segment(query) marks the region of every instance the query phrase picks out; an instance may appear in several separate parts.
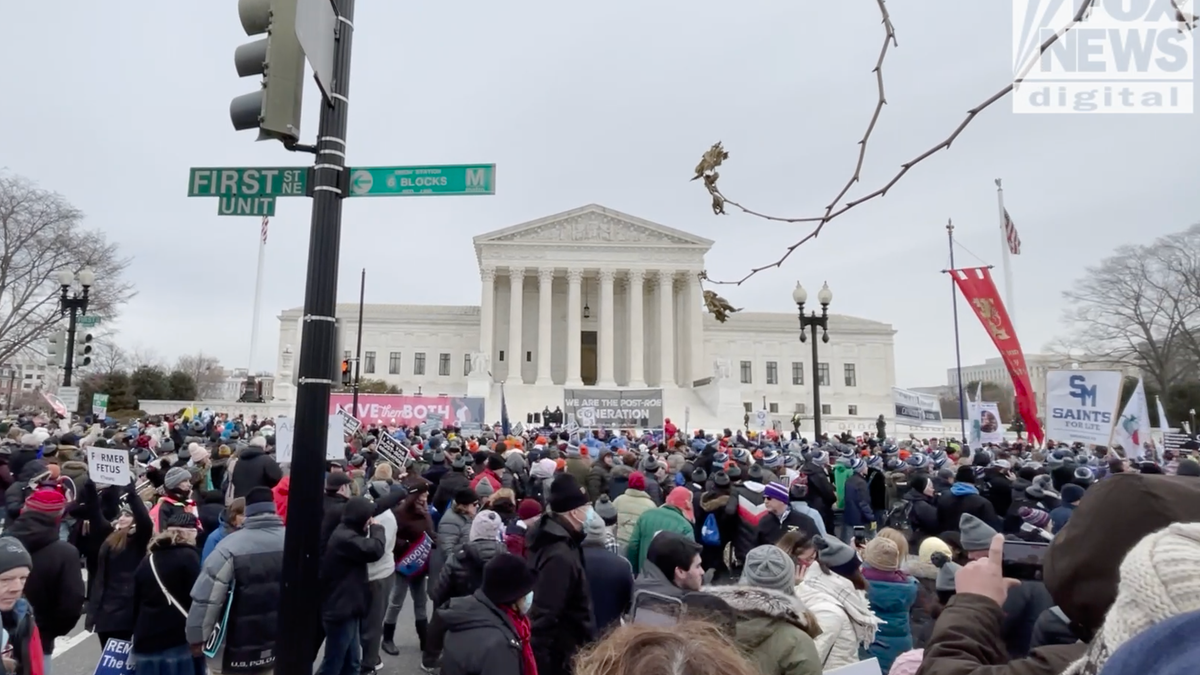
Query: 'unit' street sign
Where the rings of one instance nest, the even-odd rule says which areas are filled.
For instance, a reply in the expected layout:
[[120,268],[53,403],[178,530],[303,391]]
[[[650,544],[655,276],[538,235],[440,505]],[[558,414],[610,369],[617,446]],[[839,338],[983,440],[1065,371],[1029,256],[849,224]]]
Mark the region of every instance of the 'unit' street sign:
[[391,167],[359,167],[350,169],[350,192],[348,196],[355,197],[378,196],[465,195],[491,195],[495,193],[495,164],[478,164],[474,165],[446,165]]
[[[306,196],[307,167],[283,167],[281,168],[192,168],[190,172],[188,197],[257,197]],[[245,215],[263,215],[258,213]]]
[[267,196],[255,197],[227,196],[221,196],[219,200],[218,215],[225,216],[262,216],[273,217],[275,213],[276,198]]

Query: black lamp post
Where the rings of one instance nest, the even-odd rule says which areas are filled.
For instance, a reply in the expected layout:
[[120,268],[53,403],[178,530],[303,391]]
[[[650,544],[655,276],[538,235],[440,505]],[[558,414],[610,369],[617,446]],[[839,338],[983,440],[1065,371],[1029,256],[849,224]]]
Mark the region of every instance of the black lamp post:
[[[90,269],[84,268],[77,275],[65,269],[59,273],[58,278],[61,288],[59,300],[60,315],[69,317],[63,372],[63,386],[70,386],[74,364],[75,336],[77,325],[77,317],[79,313],[86,314],[89,301],[89,292],[95,280],[95,275]],[[80,291],[72,291],[72,286],[75,281],[79,281]]]
[[809,315],[805,315],[804,306],[808,298],[807,292],[798,281],[793,293],[793,299],[797,306],[800,326],[800,341],[805,343],[808,339],[805,330],[810,329],[812,333],[813,413],[815,442],[821,438],[821,418],[820,383],[818,364],[817,331],[819,327],[822,332],[821,341],[828,344],[828,314],[827,309],[832,300],[833,295],[826,282],[822,287],[817,298],[821,306],[821,311],[819,315],[814,309]]

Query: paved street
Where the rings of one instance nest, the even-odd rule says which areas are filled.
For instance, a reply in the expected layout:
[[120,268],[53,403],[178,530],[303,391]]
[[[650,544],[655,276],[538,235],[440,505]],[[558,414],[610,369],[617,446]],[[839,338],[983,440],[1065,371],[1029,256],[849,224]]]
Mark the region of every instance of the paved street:
[[[89,675],[94,672],[102,651],[97,637],[83,630],[82,619],[70,636],[59,639],[55,651],[51,669],[52,675]],[[414,675],[421,672],[419,667],[420,659],[410,606],[406,605],[401,615],[396,637],[396,641],[400,649],[400,654],[394,657],[384,654],[384,668],[380,672],[386,675]],[[314,663],[314,673],[319,663]]]

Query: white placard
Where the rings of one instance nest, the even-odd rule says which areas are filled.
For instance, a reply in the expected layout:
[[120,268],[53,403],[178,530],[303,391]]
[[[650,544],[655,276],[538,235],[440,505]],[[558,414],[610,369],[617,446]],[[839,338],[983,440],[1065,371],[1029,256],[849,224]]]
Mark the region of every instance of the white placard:
[[768,411],[764,410],[758,410],[755,414],[754,420],[753,420],[756,430],[761,431],[765,431],[769,426],[769,418]]
[[275,459],[280,464],[292,462],[294,431],[294,421],[284,416],[278,416],[275,421],[275,430],[274,434],[275,442]]
[[340,460],[345,461],[345,439],[346,427],[343,419],[355,419],[351,417],[345,416],[340,411],[329,416],[329,425],[327,433],[326,456],[326,461]]
[[881,675],[881,669],[877,657],[865,660],[835,669],[830,671],[826,671],[824,675]]
[[70,413],[74,413],[78,409],[80,390],[78,386],[63,386],[59,388],[57,393],[59,398]]
[[129,451],[120,449],[89,447],[87,453],[89,478],[98,485],[126,485],[130,482]]
[[1046,372],[1046,399],[1048,411],[1045,431],[1047,439],[1059,442],[1081,442],[1087,444],[1108,445],[1120,400],[1123,374],[1115,371],[1059,370]]

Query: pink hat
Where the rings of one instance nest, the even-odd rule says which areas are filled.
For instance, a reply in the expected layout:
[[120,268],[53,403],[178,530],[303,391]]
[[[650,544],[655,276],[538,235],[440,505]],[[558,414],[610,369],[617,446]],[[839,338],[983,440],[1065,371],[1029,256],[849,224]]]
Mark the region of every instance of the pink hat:
[[889,675],[916,675],[921,666],[923,659],[923,649],[915,649],[904,652],[897,657],[889,671]]

